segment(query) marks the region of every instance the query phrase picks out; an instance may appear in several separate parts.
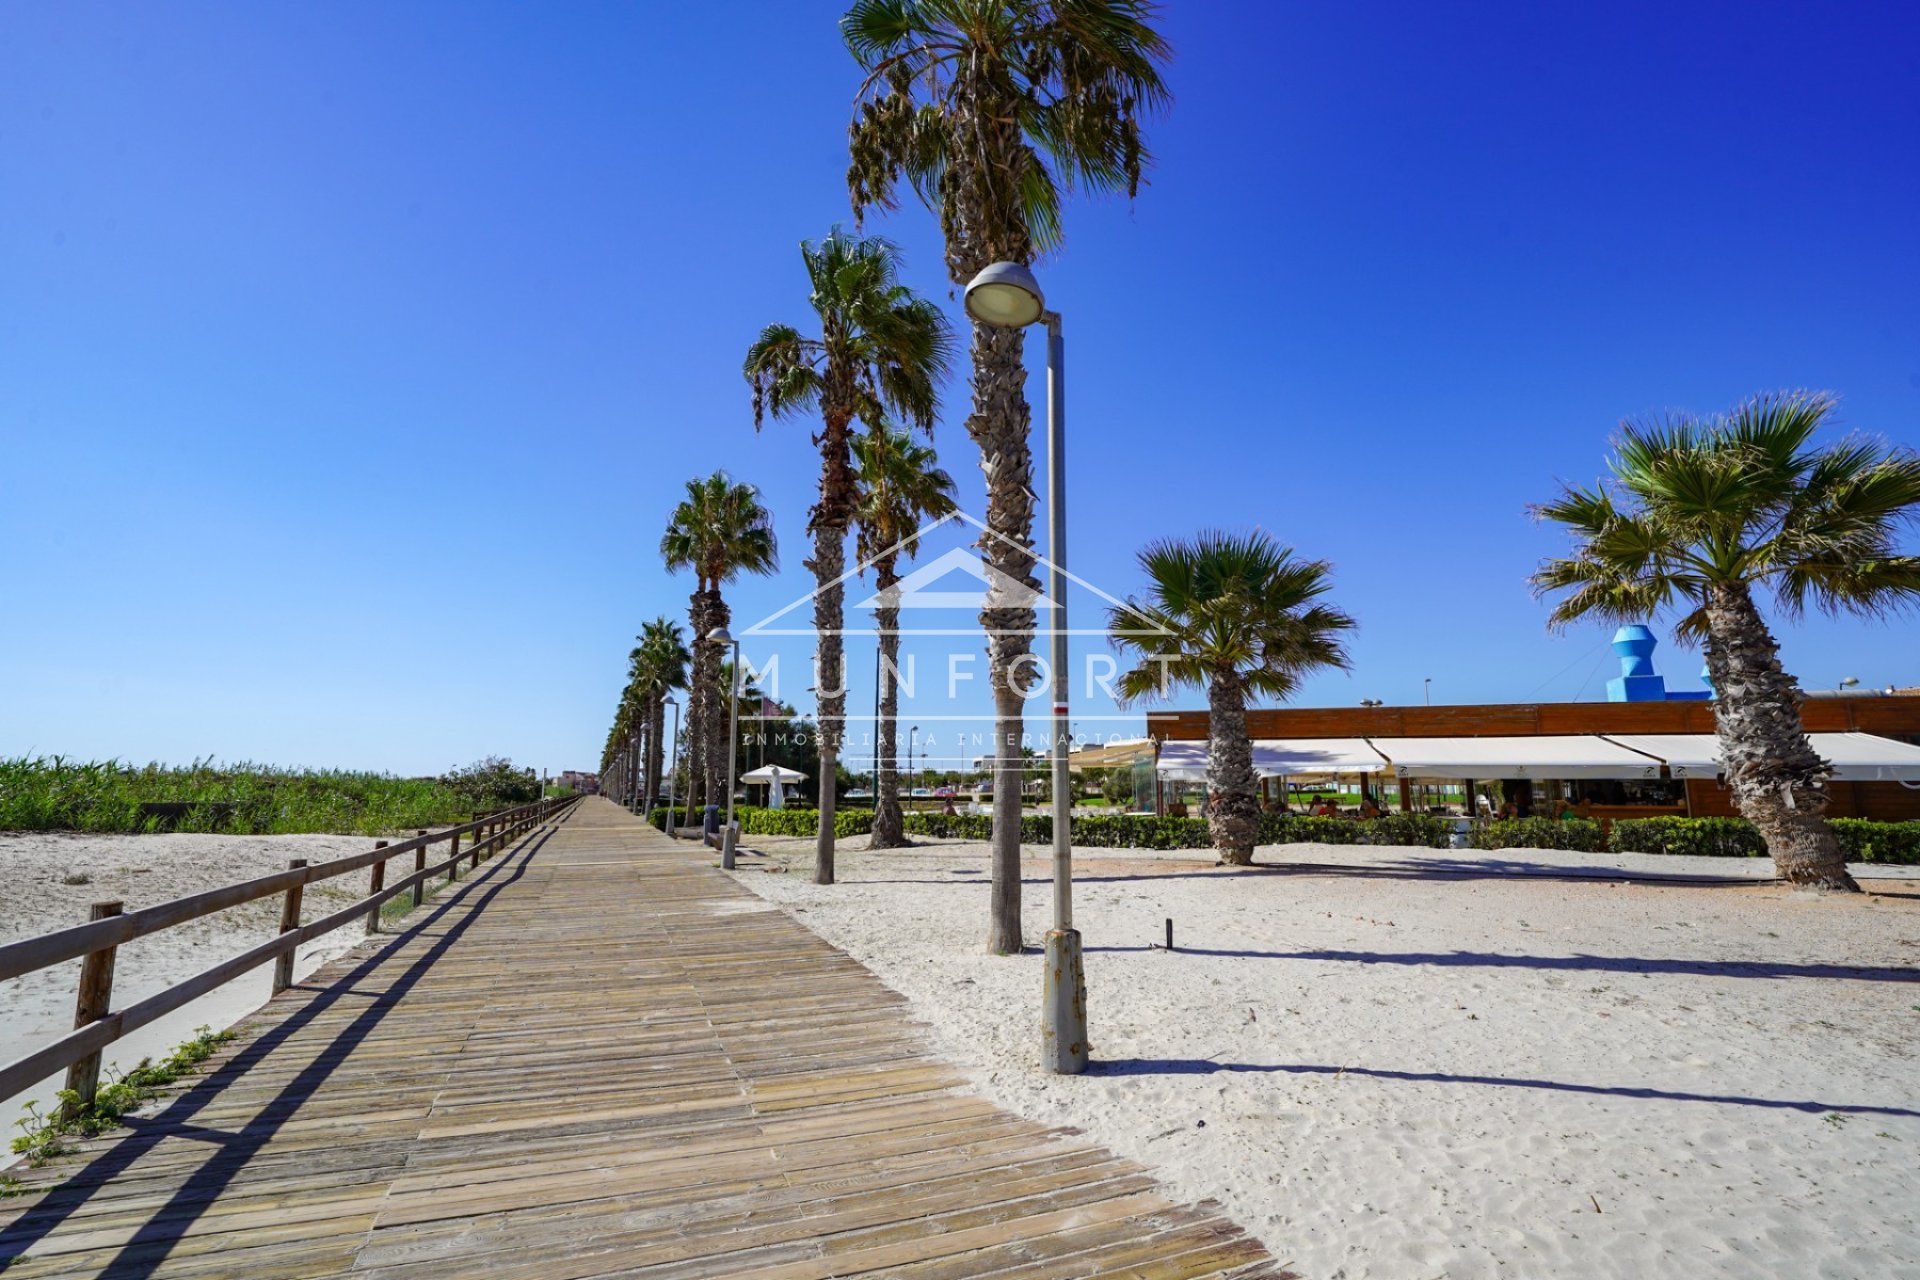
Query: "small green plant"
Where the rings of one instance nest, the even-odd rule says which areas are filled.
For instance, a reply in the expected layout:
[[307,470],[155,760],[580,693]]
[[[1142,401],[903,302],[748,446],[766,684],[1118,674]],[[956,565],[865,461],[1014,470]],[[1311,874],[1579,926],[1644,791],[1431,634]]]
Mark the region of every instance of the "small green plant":
[[23,1133],[12,1140],[12,1150],[36,1167],[73,1150],[68,1137],[90,1138],[117,1127],[122,1116],[158,1095],[167,1086],[188,1075],[237,1034],[229,1029],[217,1032],[204,1025],[196,1029],[194,1038],[177,1047],[159,1063],[144,1058],[135,1068],[99,1087],[92,1103],[83,1103],[76,1092],[62,1089],[57,1095],[59,1106],[49,1115],[30,1102],[23,1117],[15,1124]]
[[62,884],[68,886],[82,886],[92,883],[92,878],[90,874],[82,872],[73,872],[65,875],[62,880]]

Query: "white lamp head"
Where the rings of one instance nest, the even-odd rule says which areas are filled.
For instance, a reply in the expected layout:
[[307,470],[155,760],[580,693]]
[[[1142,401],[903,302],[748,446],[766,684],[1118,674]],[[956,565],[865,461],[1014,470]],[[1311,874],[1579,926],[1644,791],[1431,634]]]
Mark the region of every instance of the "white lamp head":
[[712,642],[725,645],[733,643],[733,638],[729,630],[723,626],[714,629],[708,633],[707,639]]
[[965,308],[971,317],[982,324],[998,327],[1018,328],[1030,325],[1041,319],[1045,311],[1044,295],[1036,278],[1027,267],[1014,262],[996,262],[981,270],[967,286],[964,297]]

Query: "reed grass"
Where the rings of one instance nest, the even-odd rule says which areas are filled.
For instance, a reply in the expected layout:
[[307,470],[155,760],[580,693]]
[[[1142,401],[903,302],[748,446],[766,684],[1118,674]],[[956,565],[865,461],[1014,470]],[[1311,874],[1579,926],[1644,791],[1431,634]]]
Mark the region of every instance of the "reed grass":
[[[465,821],[478,814],[536,798],[539,784],[512,770],[509,762],[492,760],[434,779],[409,779],[371,772],[291,769],[245,762],[222,765],[208,759],[187,766],[133,765],[118,761],[79,761],[55,756],[0,758],[0,831],[59,831],[135,833],[160,829],[231,834],[384,834]],[[141,804],[184,803],[190,807],[180,819],[141,818]]]

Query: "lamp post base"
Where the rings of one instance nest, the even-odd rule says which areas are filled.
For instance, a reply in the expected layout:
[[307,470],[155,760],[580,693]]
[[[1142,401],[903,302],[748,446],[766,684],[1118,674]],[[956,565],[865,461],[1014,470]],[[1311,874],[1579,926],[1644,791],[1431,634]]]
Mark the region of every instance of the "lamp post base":
[[736,838],[738,829],[735,825],[729,824],[722,828],[721,836],[722,868],[730,870],[735,869],[736,863]]
[[1086,1002],[1081,936],[1077,930],[1052,930],[1045,935],[1042,1052],[1042,1069],[1055,1074],[1081,1074],[1088,1065]]

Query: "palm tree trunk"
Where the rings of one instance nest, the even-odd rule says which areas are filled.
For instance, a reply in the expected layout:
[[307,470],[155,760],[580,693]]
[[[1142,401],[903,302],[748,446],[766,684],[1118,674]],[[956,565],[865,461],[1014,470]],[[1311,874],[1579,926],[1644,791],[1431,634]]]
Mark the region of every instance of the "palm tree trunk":
[[[814,882],[826,886],[835,880],[835,830],[837,762],[844,736],[847,693],[843,643],[845,550],[846,524],[828,525],[825,495],[814,525],[814,553],[810,564],[815,576],[814,616],[817,638],[815,681],[818,710],[818,825]],[[844,425],[840,433],[840,452],[846,453]]]
[[1802,725],[1798,684],[1779,664],[1777,644],[1743,584],[1724,584],[1711,587],[1704,605],[1709,633],[1705,655],[1714,686],[1723,780],[1733,793],[1734,806],[1762,833],[1779,875],[1792,883],[1857,892],[1859,888],[1846,870],[1844,855],[1825,819],[1829,765],[1815,753]]
[[1215,671],[1209,683],[1209,758],[1207,776],[1210,836],[1225,863],[1250,866],[1258,832],[1259,805],[1245,716],[1245,690],[1237,676]]
[[[876,621],[880,634],[880,700],[875,749],[876,754],[875,809],[869,849],[884,849],[906,847],[902,809],[898,796],[899,774],[897,731],[899,689],[894,673],[899,663],[899,608],[882,606],[876,609]],[[898,582],[891,556],[876,565],[876,585],[882,594]]]
[[707,596],[703,586],[690,597],[689,620],[693,634],[685,727],[687,782],[684,798],[689,819],[697,812],[705,775],[705,708],[712,685],[717,676],[712,673],[708,661],[711,646],[704,640],[708,630]]
[[[1031,536],[1034,497],[1028,407],[1024,396],[1023,331],[975,324],[973,337],[974,403],[967,430],[980,449],[988,499],[986,523],[990,532],[979,541],[983,559],[1007,581],[1023,585],[1037,596]],[[995,760],[991,866],[993,883],[988,951],[998,954],[1016,953],[1024,949],[1020,910],[1020,784],[1023,778],[1024,703],[1033,670],[1018,661],[1031,653],[1035,616],[1027,600],[1010,601],[991,591],[979,618],[986,632],[991,686],[995,702]]]
[[659,782],[662,772],[664,753],[663,733],[665,726],[665,712],[663,695],[656,694],[649,699],[648,718],[648,746],[644,768],[645,774],[643,782],[644,805],[643,816],[650,817],[660,798]]
[[[729,712],[733,691],[722,684],[723,646],[708,639],[706,643],[708,668],[707,695],[703,710],[705,743],[703,765],[705,773],[704,790],[705,804],[719,806],[723,823],[729,798],[727,773],[733,757],[734,745],[728,739]],[[709,593],[709,619],[706,633],[729,626],[731,613],[718,589]]]

